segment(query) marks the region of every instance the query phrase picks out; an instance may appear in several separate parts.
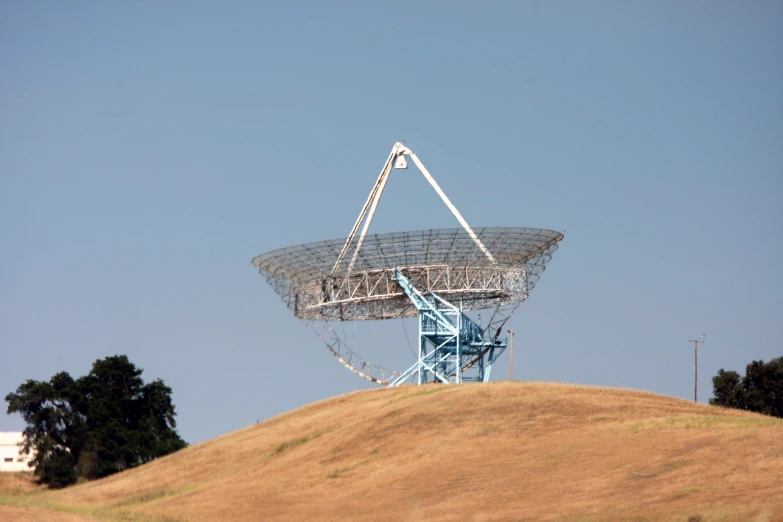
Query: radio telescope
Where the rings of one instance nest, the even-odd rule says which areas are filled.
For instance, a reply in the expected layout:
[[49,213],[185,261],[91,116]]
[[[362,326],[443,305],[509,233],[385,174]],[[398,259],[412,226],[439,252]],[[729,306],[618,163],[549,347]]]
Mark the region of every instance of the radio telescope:
[[[396,142],[348,237],[282,248],[255,257],[252,262],[296,317],[306,321],[325,342],[328,349],[346,367],[363,378],[387,386],[427,382],[460,383],[466,381],[488,381],[492,364],[509,345],[502,328],[519,306],[529,295],[564,236],[557,231],[525,228],[471,228],[415,154],[402,143]],[[463,227],[371,235],[367,233],[392,169],[406,169],[410,158]],[[390,370],[363,360],[337,332],[333,325],[348,321],[417,317],[419,324],[418,360],[405,371]],[[464,313],[465,311],[490,310],[488,323],[482,327]]]

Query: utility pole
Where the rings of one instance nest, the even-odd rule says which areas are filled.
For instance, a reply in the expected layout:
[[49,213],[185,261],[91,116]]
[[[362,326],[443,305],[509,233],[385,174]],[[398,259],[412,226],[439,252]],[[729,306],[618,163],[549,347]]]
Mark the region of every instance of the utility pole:
[[510,335],[509,339],[510,355],[510,376],[509,380],[513,382],[513,348],[514,336],[514,332],[510,330],[507,331]]
[[697,392],[698,370],[698,343],[704,343],[705,334],[703,334],[700,339],[694,340],[690,340],[688,341],[694,343],[694,402],[697,402]]

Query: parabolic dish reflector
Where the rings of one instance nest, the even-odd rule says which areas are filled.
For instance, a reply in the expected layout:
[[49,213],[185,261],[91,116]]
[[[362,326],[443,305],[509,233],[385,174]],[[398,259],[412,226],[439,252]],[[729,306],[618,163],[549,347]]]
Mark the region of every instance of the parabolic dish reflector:
[[[564,236],[557,231],[526,228],[471,228],[417,156],[404,143],[396,142],[348,237],[283,248],[255,257],[252,262],[296,317],[305,320],[342,364],[358,375],[370,381],[389,386],[408,384],[479,382],[488,382],[493,363],[513,341],[503,335],[504,327],[521,303],[526,300]],[[411,160],[462,227],[369,235],[368,231],[392,170],[409,168],[407,159]],[[342,337],[332,324],[348,321],[415,317],[420,320],[417,362],[405,371],[391,370],[363,359],[349,346],[344,328]],[[472,320],[465,311],[491,309],[486,322]]]
[[[257,256],[252,262],[298,319],[331,321],[373,320],[416,316],[418,312],[391,275],[397,267],[418,286],[462,306],[465,311],[483,309],[522,302],[527,298],[563,236],[560,232],[542,229],[489,227],[472,229],[491,256],[481,249],[465,229],[455,228],[390,233],[365,236],[352,267],[347,261],[336,264],[347,239],[335,239],[283,248]],[[357,250],[359,238],[354,238],[350,243],[349,251]]]

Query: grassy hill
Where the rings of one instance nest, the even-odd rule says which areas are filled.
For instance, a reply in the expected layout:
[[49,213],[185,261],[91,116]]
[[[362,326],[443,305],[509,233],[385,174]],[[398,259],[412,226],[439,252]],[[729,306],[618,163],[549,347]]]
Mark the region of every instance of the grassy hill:
[[189,448],[149,464],[106,479],[59,491],[0,488],[0,519],[81,521],[90,519],[155,521],[276,520],[404,520],[412,521],[561,519],[574,520],[783,520],[783,421],[764,416],[712,407],[637,391],[540,383],[495,383],[480,385],[408,387],[357,392],[316,403]]

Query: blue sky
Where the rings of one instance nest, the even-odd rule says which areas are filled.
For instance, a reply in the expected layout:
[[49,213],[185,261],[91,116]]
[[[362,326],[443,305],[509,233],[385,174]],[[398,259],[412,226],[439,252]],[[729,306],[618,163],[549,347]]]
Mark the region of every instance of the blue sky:
[[[196,443],[310,402],[372,385],[343,369],[306,327],[295,319],[249,262],[253,256],[286,245],[346,236],[395,141],[407,141],[472,226],[534,226],[568,232],[529,300],[509,324],[516,333],[514,375],[518,379],[629,387],[682,398],[693,398],[693,349],[687,340],[708,334],[700,353],[699,398],[705,402],[711,394],[710,378],[720,368],[743,370],[748,361],[783,356],[783,9],[779,2],[628,2],[358,3],[169,2],[5,2],[0,5],[0,387],[3,396],[27,379],[47,380],[60,370],[84,376],[95,359],[122,352],[143,369],[145,379],[163,378],[173,389],[181,436]],[[393,174],[370,232],[459,226],[414,168]],[[413,363],[401,321],[347,325],[359,352],[374,361],[402,369]],[[0,414],[0,430],[22,430],[22,418]],[[508,359],[504,356],[493,369],[495,379],[508,378]]]

